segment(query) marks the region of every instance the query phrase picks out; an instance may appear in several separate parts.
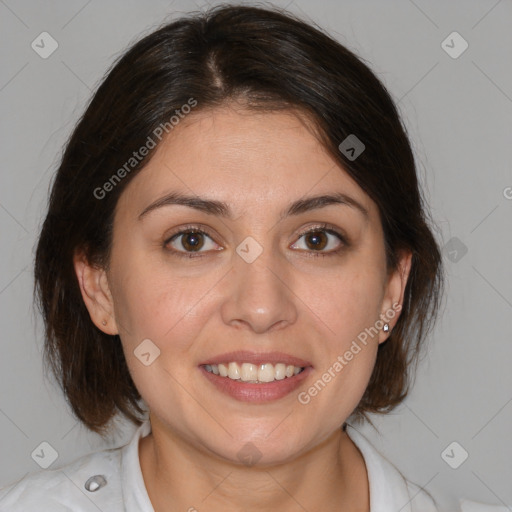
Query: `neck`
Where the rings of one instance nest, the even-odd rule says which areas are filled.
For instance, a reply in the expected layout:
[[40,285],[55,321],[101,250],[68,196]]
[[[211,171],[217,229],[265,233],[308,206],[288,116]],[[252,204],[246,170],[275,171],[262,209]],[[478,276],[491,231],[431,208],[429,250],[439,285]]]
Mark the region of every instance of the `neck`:
[[369,494],[367,472],[362,455],[346,433],[340,428],[318,445],[289,462],[264,467],[239,465],[215,456],[202,450],[159,425],[155,428],[155,422],[152,417],[153,432],[140,441],[139,450],[141,468],[148,494],[156,512],[198,511],[202,510],[227,512],[243,510],[247,512],[276,509],[285,512],[300,510],[347,511],[369,512]]

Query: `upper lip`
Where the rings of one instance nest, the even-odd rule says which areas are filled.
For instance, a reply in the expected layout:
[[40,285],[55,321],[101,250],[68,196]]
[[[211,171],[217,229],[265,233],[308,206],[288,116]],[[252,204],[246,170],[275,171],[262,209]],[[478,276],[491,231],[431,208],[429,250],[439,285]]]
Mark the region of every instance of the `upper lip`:
[[223,363],[236,362],[240,364],[245,362],[257,365],[268,363],[276,364],[281,363],[288,365],[293,365],[299,367],[306,367],[311,366],[310,362],[294,356],[281,352],[274,351],[270,352],[255,352],[244,350],[239,350],[225,353],[209,358],[199,365],[217,365]]

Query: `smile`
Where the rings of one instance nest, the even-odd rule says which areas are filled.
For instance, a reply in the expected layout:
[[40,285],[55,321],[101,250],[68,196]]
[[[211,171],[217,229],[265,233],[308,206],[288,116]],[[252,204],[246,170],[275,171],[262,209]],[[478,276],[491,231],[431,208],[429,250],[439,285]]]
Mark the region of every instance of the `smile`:
[[[280,363],[273,365],[269,363],[257,365],[249,363],[249,372],[243,374],[247,380],[242,380],[243,369],[245,363],[204,364],[198,367],[202,374],[214,389],[238,401],[256,404],[262,404],[282,399],[298,389],[313,371],[313,366],[297,367]],[[256,380],[253,372],[255,368],[259,374]],[[238,371],[239,378],[230,377],[229,372],[236,377]],[[220,370],[227,375],[221,377]],[[280,364],[284,365],[284,378],[283,375],[283,368]],[[215,369],[219,374],[214,373]]]
[[233,380],[238,380],[249,384],[268,383],[285,379],[290,378],[302,372],[305,368],[283,363],[271,364],[273,363],[258,364],[260,365],[245,362],[240,364],[236,362],[230,362],[222,364],[211,364],[203,365],[206,371],[215,375]]

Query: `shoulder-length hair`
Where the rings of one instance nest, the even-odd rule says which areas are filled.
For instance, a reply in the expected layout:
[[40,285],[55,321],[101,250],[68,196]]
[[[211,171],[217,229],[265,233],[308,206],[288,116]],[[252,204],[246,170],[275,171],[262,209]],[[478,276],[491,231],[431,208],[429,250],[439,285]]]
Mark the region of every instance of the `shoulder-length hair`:
[[[282,10],[223,5],[202,13],[194,13],[164,25],[140,40],[115,62],[96,91],[68,141],[51,190],[48,211],[39,237],[35,259],[35,295],[45,322],[45,361],[56,377],[76,417],[91,430],[104,435],[110,420],[120,412],[139,426],[141,422],[140,395],[130,376],[119,337],[105,334],[93,324],[81,296],[72,258],[80,250],[91,264],[108,267],[114,213],[118,199],[132,178],[148,163],[155,149],[126,169],[134,151],[146,144],[185,105],[195,102],[193,110],[221,107],[231,100],[242,100],[248,109],[291,109],[302,112],[311,120],[320,143],[378,206],[383,229],[388,270],[396,269],[401,249],[412,251],[412,263],[400,316],[389,338],[379,346],[375,366],[366,390],[353,415],[358,421],[370,412],[383,413],[390,411],[406,397],[421,348],[439,309],[443,280],[442,261],[417,178],[413,152],[395,104],[383,84],[360,58],[322,31]],[[347,158],[338,147],[352,133],[365,144],[365,150],[355,159]],[[122,179],[111,182],[115,174]]]

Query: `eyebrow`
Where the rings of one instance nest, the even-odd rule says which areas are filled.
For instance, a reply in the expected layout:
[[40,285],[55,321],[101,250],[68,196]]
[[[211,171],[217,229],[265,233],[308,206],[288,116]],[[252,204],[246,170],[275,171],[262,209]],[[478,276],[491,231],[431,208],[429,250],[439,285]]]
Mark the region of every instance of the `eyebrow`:
[[[214,215],[229,219],[233,219],[233,213],[227,203],[221,201],[203,198],[196,196],[190,196],[177,192],[171,192],[152,203],[141,212],[138,218],[140,220],[145,217],[148,213],[165,206],[176,205],[180,205],[189,207],[210,215]],[[367,221],[369,218],[369,214],[366,208],[353,198],[343,193],[338,192],[331,194],[326,194],[298,199],[280,213],[280,220],[290,216],[295,216],[310,211],[326,207],[335,204],[348,206],[354,209],[364,216]]]

